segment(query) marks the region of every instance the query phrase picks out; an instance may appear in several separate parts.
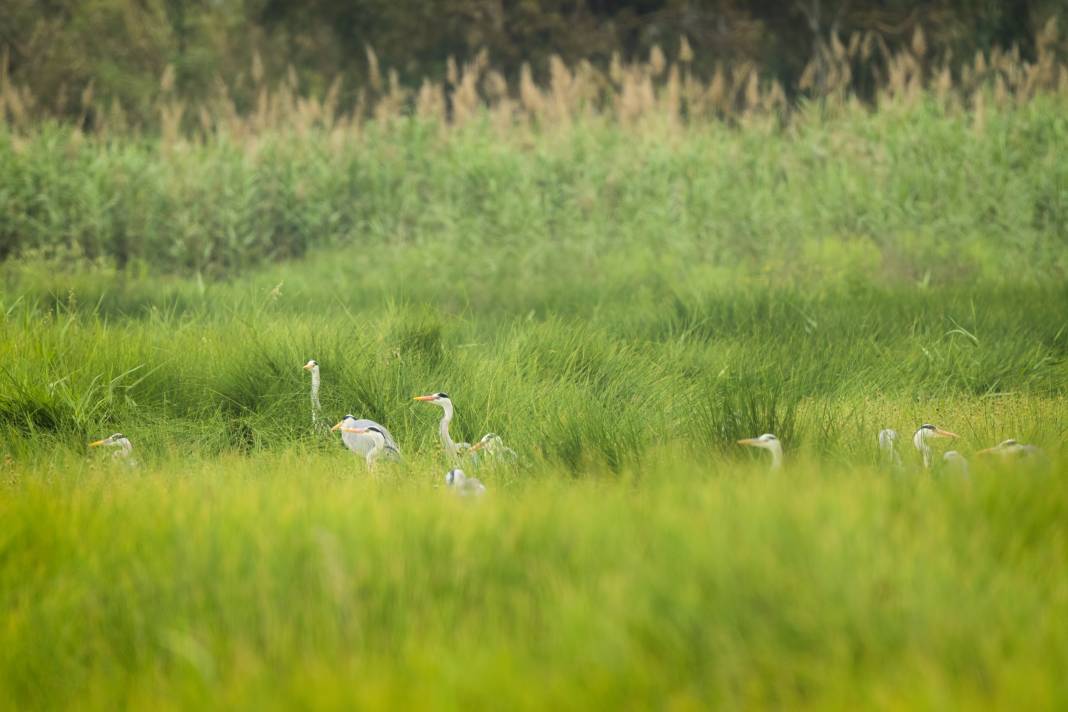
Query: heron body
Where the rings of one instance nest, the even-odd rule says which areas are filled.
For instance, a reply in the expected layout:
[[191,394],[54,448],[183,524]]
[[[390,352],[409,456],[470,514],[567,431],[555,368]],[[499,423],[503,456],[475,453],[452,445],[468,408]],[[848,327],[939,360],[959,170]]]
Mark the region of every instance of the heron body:
[[1036,461],[1045,459],[1046,455],[1042,449],[1034,445],[1026,444],[1021,443],[1014,439],[1007,439],[993,447],[978,451],[976,455],[995,455],[1007,460],[1021,460]]
[[392,436],[385,427],[374,421],[366,419],[358,419],[348,413],[340,422],[333,426],[331,430],[340,430],[343,443],[353,452],[366,458],[379,446],[379,436],[381,440],[381,448],[382,452],[373,456],[376,458],[380,455],[391,457],[400,457],[400,450]]
[[969,465],[967,459],[960,453],[954,450],[950,450],[943,454],[943,460],[948,471],[966,480],[970,477]]
[[913,439],[913,443],[916,449],[920,452],[922,459],[924,468],[931,469],[933,456],[929,440],[939,438],[958,438],[956,434],[942,429],[932,424],[925,424],[920,426],[915,433]]
[[486,492],[486,488],[481,481],[476,478],[471,478],[466,476],[462,469],[450,469],[445,477],[446,485],[460,496],[469,497],[482,497]]
[[776,470],[781,469],[783,461],[783,452],[781,443],[775,435],[767,433],[755,438],[751,438],[739,440],[737,444],[764,449],[771,453],[771,461],[770,470]]
[[351,428],[343,426],[340,428],[343,438],[347,435],[364,437],[372,442],[372,447],[366,452],[365,459],[368,468],[373,467],[379,458],[389,452],[386,441],[386,434],[380,426],[374,425],[370,425],[366,427],[353,427]]

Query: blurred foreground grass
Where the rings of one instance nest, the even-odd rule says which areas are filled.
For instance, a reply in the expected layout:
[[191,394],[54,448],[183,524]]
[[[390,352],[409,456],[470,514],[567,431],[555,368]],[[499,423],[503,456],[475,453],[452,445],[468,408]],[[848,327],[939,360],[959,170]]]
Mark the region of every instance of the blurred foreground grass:
[[689,464],[670,458],[608,478],[483,472],[491,493],[481,502],[465,502],[431,486],[441,472],[420,459],[410,470],[383,467],[370,476],[358,475],[349,453],[318,454],[292,449],[263,455],[165,461],[143,471],[69,456],[37,468],[7,463],[0,507],[0,588],[6,623],[0,631],[0,684],[13,707],[308,708],[520,708],[775,706],[819,708],[1060,708],[1068,699],[1063,670],[1068,662],[1068,576],[1065,572],[1068,495],[1064,467],[1041,476],[986,466],[970,482],[914,476],[899,480],[865,466],[831,467],[798,461],[777,475],[720,460]]

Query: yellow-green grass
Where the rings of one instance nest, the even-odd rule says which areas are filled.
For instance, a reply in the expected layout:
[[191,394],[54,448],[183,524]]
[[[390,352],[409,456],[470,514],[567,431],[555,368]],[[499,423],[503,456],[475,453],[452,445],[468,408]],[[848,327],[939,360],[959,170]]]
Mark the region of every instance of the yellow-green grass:
[[384,466],[368,476],[349,454],[288,449],[251,456],[170,457],[134,471],[101,458],[62,457],[43,467],[4,466],[0,569],[6,623],[0,631],[0,685],[14,707],[313,708],[525,708],[765,706],[824,708],[1058,708],[1066,702],[1068,579],[1065,570],[1068,494],[1063,466],[1045,475],[981,466],[969,482],[912,475],[898,479],[866,466],[790,462],[779,474],[720,458],[684,464],[668,454],[642,467],[575,480],[547,471],[527,473],[482,472],[490,494],[472,503],[433,486],[444,466],[422,456],[409,468]]

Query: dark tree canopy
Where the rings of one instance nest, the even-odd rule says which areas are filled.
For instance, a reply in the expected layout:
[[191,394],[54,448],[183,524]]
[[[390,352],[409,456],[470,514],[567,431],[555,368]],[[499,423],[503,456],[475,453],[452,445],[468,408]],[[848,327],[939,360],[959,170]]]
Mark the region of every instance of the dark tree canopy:
[[0,19],[0,37],[11,82],[32,87],[40,110],[61,115],[76,113],[77,100],[88,88],[101,97],[115,98],[134,115],[145,112],[168,65],[174,69],[174,90],[192,98],[208,93],[219,79],[238,89],[253,73],[251,57],[258,52],[267,78],[282,76],[292,66],[303,89],[323,92],[336,75],[344,75],[348,93],[368,77],[371,47],[381,67],[395,69],[401,82],[414,86],[425,77],[444,78],[449,56],[461,62],[486,49],[492,66],[509,78],[517,77],[523,64],[529,62],[536,76],[544,76],[551,56],[558,55],[570,64],[584,58],[605,67],[616,52],[624,59],[644,57],[657,45],[672,59],[684,37],[694,50],[693,71],[708,76],[715,66],[749,62],[787,87],[794,86],[805,67],[833,35],[845,41],[855,33],[876,33],[889,49],[911,42],[921,27],[929,55],[968,61],[981,49],[1018,46],[1025,59],[1033,54],[1035,33],[1052,15],[1068,21],[1064,0],[658,0],[243,0],[100,0],[89,4],[72,0],[5,0]]

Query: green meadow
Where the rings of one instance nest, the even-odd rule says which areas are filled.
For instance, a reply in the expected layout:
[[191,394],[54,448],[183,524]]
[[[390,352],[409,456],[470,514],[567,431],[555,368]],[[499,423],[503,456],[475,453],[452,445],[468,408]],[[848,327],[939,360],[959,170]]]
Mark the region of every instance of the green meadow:
[[[92,136],[54,125],[0,132],[0,707],[33,708],[581,709],[602,708],[1058,709],[1068,705],[1068,283],[1068,106],[1062,93],[988,108],[981,121],[931,100],[870,109],[802,107],[790,121],[625,124],[591,117],[556,127],[502,128],[487,116],[453,128],[401,117],[346,132],[315,130],[168,142],[155,136]],[[448,463],[437,440],[439,409],[412,396],[446,390],[456,405],[453,437],[472,442],[491,430],[519,453],[519,462],[464,465],[489,488],[481,500],[464,500],[443,486]],[[406,458],[369,469],[334,436],[312,426],[306,360],[321,362],[324,418],[353,413],[388,425]],[[977,452],[1010,437],[1042,447],[1049,460],[1034,468]],[[935,443],[935,468],[923,471],[911,434],[928,421],[960,436]],[[772,473],[766,454],[735,442],[768,431],[783,441],[785,467]],[[134,442],[133,465],[86,445],[119,430]],[[903,469],[880,463],[876,433],[896,428]],[[970,460],[966,479],[941,461],[949,448]]]

